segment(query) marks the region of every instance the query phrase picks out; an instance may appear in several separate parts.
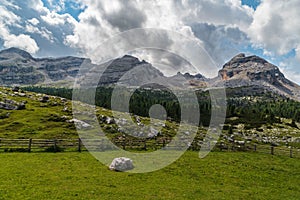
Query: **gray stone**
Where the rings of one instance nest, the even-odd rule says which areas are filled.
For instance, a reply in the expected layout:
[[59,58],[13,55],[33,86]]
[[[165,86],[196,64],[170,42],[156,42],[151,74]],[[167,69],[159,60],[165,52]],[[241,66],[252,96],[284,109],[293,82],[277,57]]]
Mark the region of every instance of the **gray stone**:
[[109,167],[110,170],[115,171],[123,172],[134,169],[133,161],[129,158],[123,157],[119,157],[121,158],[115,158],[112,162]]
[[69,123],[74,123],[78,129],[89,129],[93,127],[93,126],[83,121],[76,119],[72,119],[67,121]]
[[159,133],[159,131],[158,131],[152,127],[150,127],[150,131],[147,136],[149,137],[147,138],[152,138],[157,136]]
[[49,101],[50,98],[48,96],[44,96],[38,100],[41,102],[44,103],[50,102]]

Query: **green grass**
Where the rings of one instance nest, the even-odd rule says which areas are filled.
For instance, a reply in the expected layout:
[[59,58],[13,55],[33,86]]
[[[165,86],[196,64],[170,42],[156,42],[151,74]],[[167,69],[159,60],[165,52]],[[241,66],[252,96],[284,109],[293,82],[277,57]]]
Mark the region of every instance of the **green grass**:
[[300,160],[255,153],[226,153],[218,152],[212,153],[204,159],[198,159],[198,152],[187,152],[180,159],[171,165],[159,171],[145,174],[120,173],[110,171],[88,153],[53,153],[28,154],[24,153],[0,154],[1,167],[0,172],[0,199],[111,199],[217,199],[300,199],[300,188],[299,184],[300,176]]
[[[0,99],[10,99],[19,102],[25,101],[27,102],[25,110],[6,110],[0,109],[0,113],[4,115],[9,112],[10,114],[8,118],[0,119],[0,138],[43,138],[47,139],[58,138],[74,138],[78,137],[75,127],[68,123],[62,121],[61,117],[65,115],[71,117],[72,113],[63,112],[64,107],[71,109],[71,102],[64,103],[59,99],[61,98],[51,97],[49,103],[42,103],[37,99],[41,98],[34,93],[26,92],[27,96],[25,97],[11,96],[9,95],[13,93],[8,89],[4,88],[0,88],[0,92],[5,92],[8,94],[5,98],[2,93]],[[58,118],[61,121],[57,121]],[[53,105],[55,103],[58,105]]]

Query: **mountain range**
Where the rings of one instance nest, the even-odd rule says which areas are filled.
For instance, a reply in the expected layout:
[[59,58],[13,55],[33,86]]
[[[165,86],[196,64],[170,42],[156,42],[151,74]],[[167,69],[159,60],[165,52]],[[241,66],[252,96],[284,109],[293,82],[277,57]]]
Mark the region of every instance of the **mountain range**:
[[[247,87],[254,87],[270,91],[291,98],[300,100],[300,86],[287,79],[278,67],[257,56],[247,56],[242,53],[234,57],[224,65],[215,78],[207,78],[200,74],[192,75],[188,73],[183,74],[179,72],[174,76],[167,77],[161,72],[146,61],[141,61],[137,58],[127,55],[123,56],[103,65],[95,65],[88,59],[76,57],[48,58],[35,58],[25,51],[15,48],[10,48],[0,52],[0,85],[7,86],[17,85],[21,86],[30,85],[35,85],[63,87],[72,87],[76,78],[81,79],[88,86],[95,85],[94,81],[99,80],[98,85],[105,86],[119,84],[129,86],[137,86],[152,83],[158,83],[161,85],[178,88],[184,88],[188,87],[197,89],[201,89],[225,86],[230,88]],[[84,70],[79,69],[84,66]],[[100,78],[98,74],[103,74]]]

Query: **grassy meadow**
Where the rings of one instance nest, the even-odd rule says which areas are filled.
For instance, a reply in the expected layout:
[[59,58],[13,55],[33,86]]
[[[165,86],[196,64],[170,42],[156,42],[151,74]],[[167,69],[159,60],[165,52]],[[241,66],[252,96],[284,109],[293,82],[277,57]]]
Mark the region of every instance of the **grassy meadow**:
[[[122,173],[109,171],[107,166],[103,165],[87,152],[80,153],[76,152],[52,153],[0,153],[0,200],[53,199],[104,199],[114,200],[125,199],[192,199],[300,199],[300,159],[292,158],[285,156],[246,152],[212,152],[204,159],[199,159],[198,152],[187,151],[179,160],[169,166],[158,171],[144,174]],[[10,99],[18,102],[27,101],[25,110],[0,110],[0,138],[17,139],[29,138],[42,139],[78,138],[78,134],[73,124],[66,121],[72,119],[71,102],[61,98],[49,96],[49,102],[40,102],[42,95],[26,91],[26,96],[21,96],[20,92],[16,94],[9,89],[0,87],[0,100]],[[102,127],[110,137],[117,135],[115,125],[102,123]],[[177,125],[168,121],[165,130],[165,136],[173,136]],[[111,116],[110,111],[102,108],[97,108],[97,116]],[[146,124],[145,118],[141,118],[142,122]]]
[[154,172],[143,174],[124,173],[109,171],[107,167],[103,165],[88,153],[33,153],[29,154],[17,153],[0,154],[0,199],[42,199],[140,199],[262,199],[299,199],[300,195],[300,160],[277,156],[255,153],[231,153],[215,152],[211,153],[204,159],[199,159],[197,152],[188,151],[177,161],[164,169]]

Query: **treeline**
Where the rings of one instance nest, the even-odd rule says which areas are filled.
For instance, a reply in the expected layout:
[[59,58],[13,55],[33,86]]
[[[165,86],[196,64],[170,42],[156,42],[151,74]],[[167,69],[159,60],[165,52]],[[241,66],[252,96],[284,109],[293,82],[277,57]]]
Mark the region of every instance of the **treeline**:
[[[293,120],[293,123],[300,122],[300,103],[296,101],[268,92],[257,93],[252,96],[234,92],[230,88],[230,92],[227,93],[227,122],[239,124],[240,123],[249,124],[250,127],[258,127],[262,124],[280,122],[280,118],[288,118]],[[211,110],[211,100],[208,92],[198,91],[196,93],[198,102],[197,106],[194,102],[189,102],[189,97],[183,92],[179,96],[184,99],[184,103],[180,104],[178,98],[168,89],[153,90],[145,89],[132,90],[134,89],[121,88],[123,89],[118,89],[117,94],[113,100],[114,104],[113,108],[120,111],[126,111],[126,103],[123,99],[129,99],[129,111],[134,114],[142,116],[149,117],[149,110],[152,105],[159,104],[163,106],[166,109],[168,117],[175,121],[181,121],[181,109],[193,110],[197,109],[196,106],[200,109],[200,123],[205,126],[208,126],[210,122]],[[62,97],[72,100],[73,94],[76,99],[73,99],[92,104],[109,109],[111,109],[112,95],[115,88],[109,87],[99,87],[96,89],[73,90],[68,88],[57,88],[35,87],[25,87],[24,90]],[[188,120],[193,120],[194,117],[191,112]],[[242,89],[240,88],[236,88],[236,92]]]

